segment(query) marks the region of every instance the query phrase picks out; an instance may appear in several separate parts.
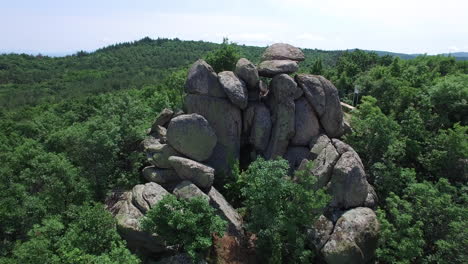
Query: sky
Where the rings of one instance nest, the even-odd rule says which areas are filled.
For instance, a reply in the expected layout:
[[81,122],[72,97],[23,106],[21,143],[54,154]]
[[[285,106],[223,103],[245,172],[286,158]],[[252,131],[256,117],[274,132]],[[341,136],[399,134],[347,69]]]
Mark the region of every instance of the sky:
[[405,53],[423,53],[432,54],[468,51],[468,0],[284,0],[131,0],[0,0],[0,52],[18,52],[52,54],[70,54],[80,50],[90,51],[112,44],[137,40],[147,36],[154,38],[178,38],[184,40],[201,40],[220,43],[225,36],[234,42],[247,45],[264,46],[279,42],[286,42],[302,48],[314,48],[326,50],[348,49],[357,48],[369,50],[380,50]]

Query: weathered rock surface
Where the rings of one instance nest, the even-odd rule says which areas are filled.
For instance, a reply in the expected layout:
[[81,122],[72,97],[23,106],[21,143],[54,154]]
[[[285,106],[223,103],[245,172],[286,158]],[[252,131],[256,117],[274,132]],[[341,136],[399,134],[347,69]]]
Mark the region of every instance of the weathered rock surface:
[[328,241],[333,231],[334,226],[332,221],[328,219],[323,215],[321,215],[315,222],[312,227],[313,228],[308,229],[307,234],[307,241],[309,245],[309,247],[319,250],[323,248],[323,247]]
[[165,127],[161,126],[156,126],[155,130],[151,130],[149,134],[153,137],[159,140],[161,142],[159,143],[165,144],[167,141],[167,130]]
[[144,140],[140,143],[141,147],[145,153],[152,153],[159,149],[161,144],[160,140],[152,136],[148,136],[144,138]]
[[330,81],[321,76],[302,74],[296,75],[296,80],[301,88],[303,89],[305,96],[312,106],[320,118],[320,122],[329,137],[340,137],[344,132],[344,126],[343,115],[337,89]]
[[303,97],[302,97],[295,101],[295,135],[291,140],[291,144],[298,146],[307,146],[310,142],[315,136],[319,135],[320,129],[320,125],[318,120],[312,107],[307,100]]
[[295,146],[289,146],[284,156],[284,157],[289,163],[291,171],[292,170],[297,170],[300,165],[301,165],[302,161],[306,159],[309,155],[309,149],[305,147]]
[[142,171],[143,176],[146,180],[150,182],[154,182],[158,184],[167,184],[177,182],[181,180],[175,171],[176,170],[170,169],[163,169],[157,168],[153,166],[147,166],[149,167],[145,167]]
[[161,126],[165,126],[171,119],[174,113],[173,111],[167,108],[165,108],[160,112],[153,123],[152,128],[151,126],[151,131],[150,133],[156,132],[158,128],[156,127]]
[[[140,227],[140,220],[144,215],[133,202],[133,191],[127,191],[129,192],[118,193],[114,193],[106,200],[106,208],[113,214],[117,221],[117,228],[122,237],[127,241],[127,245],[130,249],[137,250],[142,253],[151,254],[165,252],[167,249],[163,240],[156,236],[142,231]],[[139,187],[137,191],[141,203],[145,202],[149,208],[153,207],[166,195],[171,195],[161,187],[156,187],[157,183],[146,183],[143,188]]]
[[243,235],[242,218],[237,212],[226,200],[222,194],[217,191],[213,186],[208,193],[212,207],[217,209],[218,213],[223,218],[228,222],[228,230],[230,234],[237,235]]
[[328,264],[351,264],[370,263],[374,257],[374,253],[376,249],[379,229],[379,224],[376,215],[371,209],[363,207],[356,208],[346,212],[338,219],[333,232],[328,241],[322,249],[322,253]]
[[168,158],[171,156],[177,156],[181,154],[178,152],[168,144],[160,144],[154,148],[153,147],[152,156],[150,163],[160,168],[171,168],[171,166],[169,162],[168,163]]
[[193,64],[190,69],[188,75],[185,86],[185,91],[190,94],[194,94],[207,95],[221,98],[226,97],[226,95],[218,80],[218,77],[211,66],[207,64],[204,60],[200,59]]
[[[313,163],[313,166],[310,171],[311,174],[317,177],[317,181],[316,185],[315,185],[317,189],[324,187],[329,183],[332,175],[333,169],[339,157],[340,157],[338,153],[331,142],[328,142],[321,150],[317,157],[312,159]],[[300,166],[299,165],[299,170],[306,169],[306,162],[302,162]],[[311,156],[311,152],[308,152],[309,157]]]
[[172,147],[181,153],[197,161],[204,161],[210,157],[217,142],[217,137],[214,131],[206,119],[202,115],[196,114],[185,114],[172,119],[168,127],[168,131],[167,140]]
[[360,206],[363,206],[369,193],[367,180],[363,165],[358,155],[355,151],[347,151],[341,155],[335,166],[334,166],[330,189],[332,196],[331,207],[348,208]]
[[248,93],[247,88],[244,82],[240,79],[231,71],[223,71],[218,74],[219,81],[225,92],[230,101],[235,105],[242,109],[246,108],[248,103]]
[[317,158],[318,156],[327,145],[332,142],[325,134],[321,134],[312,138],[309,144],[310,150],[310,159],[313,160]]
[[187,181],[183,181],[180,183],[174,188],[173,193],[177,198],[188,199],[194,198],[196,197],[200,197],[204,199],[209,200],[209,197],[194,184],[192,182],[185,180]]
[[240,58],[242,59],[239,59],[237,63],[236,62],[235,74],[245,82],[249,90],[254,89],[257,87],[259,80],[259,76],[258,71],[255,65],[248,60],[244,58]]
[[302,61],[306,58],[305,57],[303,53],[300,49],[293,46],[289,44],[283,43],[275,43],[267,48],[263,54],[262,56],[262,60],[287,60]]
[[299,88],[293,78],[286,74],[279,74],[272,79],[270,83],[270,89],[273,93],[275,100],[276,104],[288,103],[301,97],[303,93],[302,89]]
[[296,62],[291,60],[268,60],[261,62],[258,66],[258,72],[260,76],[268,77],[272,77],[278,74],[287,74],[296,72],[298,70],[298,66]]
[[269,109],[262,103],[255,105],[254,114],[250,131],[249,141],[255,148],[257,150],[263,153],[267,148],[270,137],[271,129],[272,125],[270,113]]
[[214,179],[214,169],[210,167],[195,161],[181,157],[173,156],[169,158],[169,162],[176,172],[179,177],[183,179],[189,180],[202,189],[207,190],[212,186]]
[[290,140],[294,135],[294,130],[295,126],[294,122],[295,112],[295,106],[293,101],[287,103],[277,104],[274,115],[274,123],[271,136],[265,156],[268,159],[272,159],[279,156],[283,156],[286,152]]
[[241,110],[236,107],[228,101],[224,99],[198,95],[187,95],[184,102],[185,107],[188,113],[197,113],[205,117],[215,132],[218,140],[211,157],[205,162],[216,170],[217,174],[222,172],[229,173],[229,159],[238,159],[239,157],[241,133],[242,125]]

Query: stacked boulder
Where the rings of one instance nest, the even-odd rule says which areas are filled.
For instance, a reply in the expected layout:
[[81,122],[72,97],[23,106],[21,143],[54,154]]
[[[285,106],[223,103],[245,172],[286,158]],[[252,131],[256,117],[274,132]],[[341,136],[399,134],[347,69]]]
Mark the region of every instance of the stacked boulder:
[[[138,226],[134,220],[139,218],[163,196],[173,194],[180,198],[205,197],[230,224],[230,232],[242,234],[241,218],[218,191],[212,186],[214,181],[223,183],[233,161],[238,160],[246,166],[260,156],[269,159],[284,157],[290,164],[291,170],[308,170],[318,179],[315,188],[325,188],[332,198],[325,213],[314,223],[309,223],[309,245],[316,250],[327,263],[365,263],[373,260],[379,226],[374,209],[377,198],[373,188],[368,182],[360,157],[351,147],[339,139],[346,131],[337,89],[330,81],[321,76],[305,74],[290,75],[298,71],[298,63],[306,58],[301,50],[288,44],[278,43],[267,48],[262,57],[262,62],[257,66],[245,58],[239,59],[234,70],[217,73],[203,60],[196,61],[189,70],[185,88],[184,112],[174,112],[166,108],[159,114],[142,145],[151,165],[143,169],[143,177],[150,182],[124,194],[109,207],[116,216],[123,230],[139,231]],[[146,234],[150,237],[138,238],[137,244],[158,236]],[[307,166],[309,161],[313,161],[314,167]],[[158,245],[153,240],[152,247]]]

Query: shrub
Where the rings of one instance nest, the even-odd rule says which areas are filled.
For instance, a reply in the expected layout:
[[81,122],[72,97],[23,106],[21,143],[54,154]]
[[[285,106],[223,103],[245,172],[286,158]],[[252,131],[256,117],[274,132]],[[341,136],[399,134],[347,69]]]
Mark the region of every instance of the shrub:
[[307,173],[307,170],[297,172],[295,176],[297,183],[293,181],[287,174],[289,167],[286,160],[274,160],[266,161],[260,158],[251,164],[246,172],[246,185],[242,189],[242,194],[245,198],[245,205],[248,219],[247,229],[257,235],[256,245],[261,256],[270,263],[311,263],[313,255],[311,250],[306,249],[306,230],[320,215],[329,200],[329,196],[322,190],[314,190],[313,186],[316,181],[315,177]]
[[206,250],[212,246],[212,239],[211,234],[216,233],[222,235],[226,227],[227,223],[218,216],[206,200],[200,197],[196,197],[188,200],[182,199],[178,199],[171,195],[167,195],[158,203],[156,207],[152,208],[143,219],[141,223],[143,230],[160,235],[165,240],[170,244],[176,246],[185,251],[194,259],[201,259]]

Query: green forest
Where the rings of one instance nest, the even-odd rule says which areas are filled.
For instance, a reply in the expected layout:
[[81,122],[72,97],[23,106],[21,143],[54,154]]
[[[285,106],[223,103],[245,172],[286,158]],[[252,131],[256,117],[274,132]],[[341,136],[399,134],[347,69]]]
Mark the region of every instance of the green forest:
[[[113,45],[89,53],[82,51],[67,57],[34,56],[22,54],[0,54],[0,263],[34,264],[45,263],[144,263],[140,256],[129,251],[117,231],[114,218],[105,209],[104,199],[114,190],[125,190],[144,181],[141,174],[145,158],[140,145],[155,117],[164,108],[180,109],[183,100],[185,79],[190,65],[199,58],[205,58],[217,71],[232,68],[238,58],[244,57],[258,64],[263,48],[225,42],[221,44],[173,39],[146,39]],[[323,75],[337,87],[342,101],[356,106],[349,119],[353,132],[343,137],[359,154],[379,197],[377,213],[381,226],[376,263],[466,263],[468,243],[468,61],[457,61],[454,57],[422,55],[408,60],[361,50],[345,51],[328,51],[304,49],[305,58],[299,72]],[[245,171],[233,166],[233,178],[220,190],[234,206],[252,213],[246,227],[261,233],[258,249],[261,254],[273,256],[270,263],[306,263],[313,253],[306,250],[296,227],[309,217],[309,213],[325,205],[328,197],[322,191],[310,192],[302,185],[295,185],[275,175],[287,173],[289,165],[283,160],[269,161],[257,160]],[[167,236],[186,246],[181,248],[195,258],[204,255],[199,251],[211,245],[210,238],[200,233],[222,231],[223,223],[200,201],[185,203],[175,200],[167,200],[173,207],[188,207],[186,219],[191,218],[190,209],[201,214],[213,223],[204,230],[189,230],[199,241],[195,242],[183,237],[173,236],[168,225]],[[255,202],[268,196],[274,209],[279,204],[290,209],[287,213],[270,210],[265,216]],[[154,212],[154,219],[147,218],[147,231],[160,221]],[[295,194],[290,204],[280,201],[284,193]],[[276,226],[265,225],[266,218],[281,219]],[[264,182],[266,186],[249,184],[248,177]],[[181,220],[180,216],[161,213],[163,217]],[[293,231],[296,237],[277,235]],[[359,97],[354,99],[354,89],[359,87]]]

